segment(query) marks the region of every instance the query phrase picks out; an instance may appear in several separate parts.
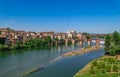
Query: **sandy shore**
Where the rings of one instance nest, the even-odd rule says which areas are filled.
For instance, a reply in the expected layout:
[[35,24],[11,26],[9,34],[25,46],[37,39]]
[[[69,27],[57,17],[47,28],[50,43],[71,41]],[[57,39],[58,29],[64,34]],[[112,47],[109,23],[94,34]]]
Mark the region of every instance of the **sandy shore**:
[[85,49],[85,47],[81,49],[70,52],[68,52],[62,55],[62,57],[71,56],[77,55],[89,52],[100,49],[101,48],[97,46],[93,46],[91,47],[86,47]]

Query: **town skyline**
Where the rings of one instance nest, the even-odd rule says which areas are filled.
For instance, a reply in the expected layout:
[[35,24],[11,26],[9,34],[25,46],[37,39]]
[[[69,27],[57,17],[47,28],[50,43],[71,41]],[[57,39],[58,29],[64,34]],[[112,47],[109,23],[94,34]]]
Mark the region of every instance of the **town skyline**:
[[82,42],[82,40],[86,40],[90,41],[91,39],[95,39],[96,41],[100,41],[101,37],[104,41],[104,38],[106,34],[92,34],[86,33],[76,32],[75,30],[67,31],[66,33],[60,32],[61,33],[57,33],[53,31],[48,32],[50,31],[44,32],[35,32],[20,30],[16,30],[9,28],[0,28],[0,43],[3,44],[12,45],[16,45],[19,43],[17,42],[24,43],[25,43],[30,40],[45,39],[50,39],[49,42],[50,40],[55,43],[56,40],[59,40],[57,41],[58,43],[58,44],[62,42],[63,44],[65,40],[67,45],[68,44],[68,40],[73,42],[73,44],[75,44],[75,40],[76,42],[77,40]]

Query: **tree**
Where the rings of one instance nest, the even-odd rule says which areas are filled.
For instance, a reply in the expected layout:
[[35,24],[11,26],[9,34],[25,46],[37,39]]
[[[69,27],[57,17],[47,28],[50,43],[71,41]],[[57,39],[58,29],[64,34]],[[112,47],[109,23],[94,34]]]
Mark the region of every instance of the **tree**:
[[81,33],[84,35],[89,35],[89,33],[85,32]]
[[89,33],[83,32],[85,33],[81,33],[86,36],[86,39],[90,39],[91,38]]
[[90,35],[87,35],[87,39],[90,39],[91,38]]
[[114,31],[113,36],[113,41],[115,45],[116,46],[120,45],[120,36],[118,32],[116,31]]
[[105,50],[107,51],[109,48],[111,44],[111,40],[112,38],[108,33],[105,38]]
[[105,49],[109,55],[115,55],[119,52],[120,48],[120,36],[118,32],[117,31],[113,31],[115,32],[111,35],[107,34],[105,38]]

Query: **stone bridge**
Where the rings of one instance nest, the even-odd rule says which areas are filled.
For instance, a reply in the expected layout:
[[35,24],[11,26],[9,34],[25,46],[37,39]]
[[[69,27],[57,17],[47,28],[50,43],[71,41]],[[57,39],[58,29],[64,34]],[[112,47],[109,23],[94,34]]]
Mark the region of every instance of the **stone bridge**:
[[82,45],[85,40],[88,44],[89,45],[92,43],[90,42],[95,42],[97,46],[98,45],[106,43],[105,42],[105,34],[90,34],[90,39],[84,38],[86,39],[65,39],[65,44],[68,45],[68,42],[71,41],[73,45],[74,44],[76,43],[74,42],[79,42],[80,45]]

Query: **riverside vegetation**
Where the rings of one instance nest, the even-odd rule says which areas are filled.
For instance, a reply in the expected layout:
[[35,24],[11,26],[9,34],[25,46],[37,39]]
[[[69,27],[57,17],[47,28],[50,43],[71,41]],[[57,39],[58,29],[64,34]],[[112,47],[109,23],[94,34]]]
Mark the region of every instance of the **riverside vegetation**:
[[120,60],[117,59],[117,57],[109,56],[102,56],[104,57],[95,60],[91,62],[87,65],[74,76],[75,77],[119,77],[120,75]]
[[105,39],[105,48],[106,54],[113,56],[115,56],[115,55],[120,53],[120,32],[119,34],[116,30],[114,33],[110,35],[111,34],[107,34],[107,35]]
[[11,50],[19,49],[32,48],[38,48],[38,47],[42,48],[50,46],[51,40],[51,38],[49,36],[45,38],[40,38],[32,39],[32,38],[28,40],[24,43],[17,41],[16,45],[13,46],[13,45],[10,46],[6,44],[0,44],[0,51],[4,51]]
[[116,31],[112,34],[107,34],[106,38],[105,39],[105,51],[106,51],[104,56],[89,63],[81,70],[73,77],[120,77],[120,34]]
[[[14,45],[0,44],[0,52],[11,50],[23,49],[30,48],[44,48],[54,46],[57,44],[55,43],[59,41],[57,38],[53,40],[52,40],[50,36],[48,36],[44,38],[35,38],[33,39],[31,38],[23,43],[19,41],[17,41],[16,45],[12,46]],[[71,43],[71,41],[69,41],[68,44],[69,46]],[[61,43],[62,45],[65,43]]]
[[[45,48],[58,45],[65,45],[65,43],[63,39],[60,41],[62,41],[60,44],[58,38],[56,38],[52,40],[50,36],[46,36],[48,37],[40,38],[33,38],[35,39],[31,38],[29,39],[23,43],[19,41],[17,41],[16,45],[10,45],[4,44],[0,44],[0,52],[11,50],[23,49],[30,48]],[[71,45],[73,43],[70,41],[68,41],[68,45]],[[0,41],[1,41],[1,40],[0,39]]]

